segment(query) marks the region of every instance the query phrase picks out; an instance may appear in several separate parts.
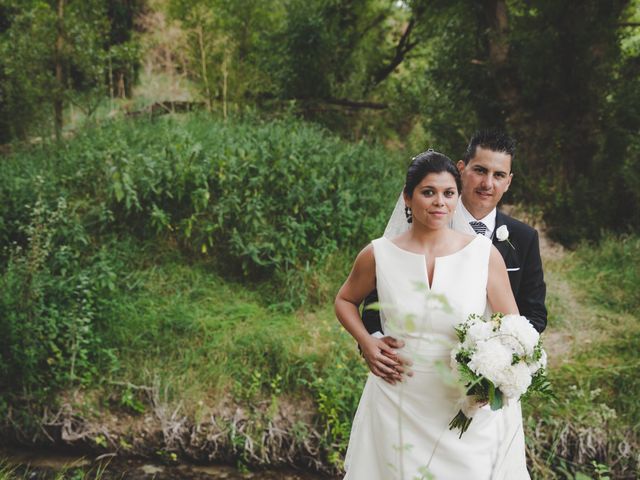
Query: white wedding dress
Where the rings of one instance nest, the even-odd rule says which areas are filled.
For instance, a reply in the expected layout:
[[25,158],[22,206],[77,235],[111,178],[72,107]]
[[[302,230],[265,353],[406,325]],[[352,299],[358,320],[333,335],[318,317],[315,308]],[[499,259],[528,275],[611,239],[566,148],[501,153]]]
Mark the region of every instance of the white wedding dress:
[[514,480],[529,479],[526,464],[520,405],[517,401],[495,412],[487,406],[480,409],[475,415],[468,430],[459,439],[459,431],[449,431],[448,424],[458,411],[463,392],[454,380],[450,364],[450,352],[456,341],[454,327],[472,313],[483,314],[487,303],[486,289],[491,241],[480,234],[457,253],[435,259],[433,283],[429,288],[425,256],[402,249],[385,236],[373,241],[381,319],[384,333],[405,340],[405,347],[400,351],[412,359],[414,375],[393,386],[370,373],[355,416],[345,462],[346,480],[403,480],[424,479],[447,480]]

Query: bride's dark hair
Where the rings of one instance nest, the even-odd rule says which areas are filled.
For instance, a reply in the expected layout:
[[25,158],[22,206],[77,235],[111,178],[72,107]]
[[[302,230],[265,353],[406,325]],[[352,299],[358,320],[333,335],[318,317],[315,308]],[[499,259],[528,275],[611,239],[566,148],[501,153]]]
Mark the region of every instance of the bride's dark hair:
[[419,154],[412,159],[407,171],[404,191],[410,199],[415,188],[429,173],[437,173],[448,172],[454,177],[457,187],[459,193],[461,189],[461,180],[459,172],[450,158],[445,155],[429,149],[428,151]]

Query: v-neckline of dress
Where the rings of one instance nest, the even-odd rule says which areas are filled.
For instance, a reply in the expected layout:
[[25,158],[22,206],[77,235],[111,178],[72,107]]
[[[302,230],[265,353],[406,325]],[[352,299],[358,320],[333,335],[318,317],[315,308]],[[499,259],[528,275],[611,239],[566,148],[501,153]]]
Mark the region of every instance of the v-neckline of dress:
[[429,282],[429,278],[427,264],[427,254],[414,252],[402,248],[396,244],[390,239],[386,237],[381,237],[386,240],[398,250],[404,253],[415,256],[422,257],[423,261],[422,264],[423,265],[425,282],[429,291],[433,291],[433,286],[436,280],[436,275],[438,260],[453,257],[466,249],[478,239],[482,235],[477,235],[463,247],[455,252],[442,256],[434,256],[434,263],[433,274],[431,283]]

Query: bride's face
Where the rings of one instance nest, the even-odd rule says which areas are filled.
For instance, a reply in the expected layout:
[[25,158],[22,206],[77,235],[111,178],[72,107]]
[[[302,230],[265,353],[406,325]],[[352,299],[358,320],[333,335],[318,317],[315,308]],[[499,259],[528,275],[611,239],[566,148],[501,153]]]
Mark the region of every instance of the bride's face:
[[411,208],[414,225],[420,224],[430,229],[442,228],[448,226],[452,214],[456,206],[458,199],[458,191],[454,177],[448,172],[443,172],[439,173],[431,173],[425,176],[414,189],[411,199],[405,195],[405,204]]

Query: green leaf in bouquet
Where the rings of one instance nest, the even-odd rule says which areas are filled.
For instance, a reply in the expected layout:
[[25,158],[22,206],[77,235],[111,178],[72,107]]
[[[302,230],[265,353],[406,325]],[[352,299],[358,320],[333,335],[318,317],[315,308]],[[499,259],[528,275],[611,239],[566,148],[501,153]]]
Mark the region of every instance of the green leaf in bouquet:
[[455,327],[455,332],[459,342],[462,343],[465,341],[467,329],[462,325],[458,325],[460,326]]
[[528,400],[532,395],[536,394],[543,398],[557,399],[557,398],[553,391],[550,383],[544,369],[540,369],[533,377],[530,385],[525,394],[521,396],[521,400]]
[[489,381],[489,402],[491,410],[495,411],[500,409],[503,405],[503,395],[501,391],[495,387],[493,383]]
[[459,373],[460,377],[462,383],[469,388],[470,386],[475,384],[479,382],[479,377],[470,369],[466,363],[459,363],[458,368]]

